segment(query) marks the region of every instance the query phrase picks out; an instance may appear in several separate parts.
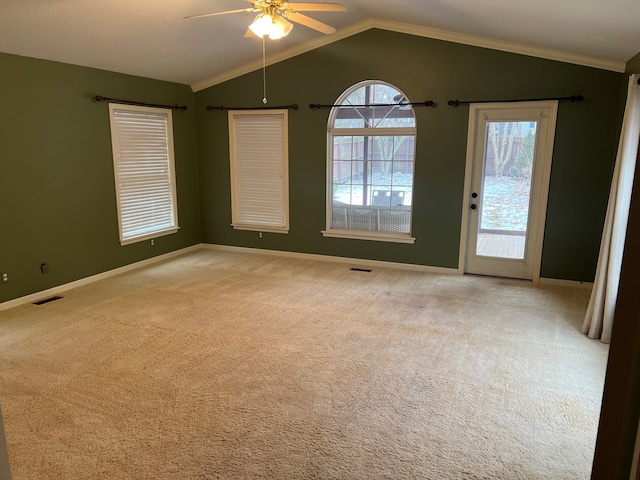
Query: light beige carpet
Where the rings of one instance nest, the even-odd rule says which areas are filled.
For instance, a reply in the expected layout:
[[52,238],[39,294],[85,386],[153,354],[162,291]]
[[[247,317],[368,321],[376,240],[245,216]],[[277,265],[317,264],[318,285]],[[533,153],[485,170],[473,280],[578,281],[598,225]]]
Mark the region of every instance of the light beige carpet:
[[563,287],[537,287],[527,282],[465,276],[433,275],[383,268],[368,273],[350,271],[350,265],[248,253],[201,251],[194,254],[66,292],[63,299],[41,306],[27,305],[0,313],[0,401],[4,415],[11,464],[15,480],[148,479],[588,479],[592,462],[608,347],[579,333],[590,291]]

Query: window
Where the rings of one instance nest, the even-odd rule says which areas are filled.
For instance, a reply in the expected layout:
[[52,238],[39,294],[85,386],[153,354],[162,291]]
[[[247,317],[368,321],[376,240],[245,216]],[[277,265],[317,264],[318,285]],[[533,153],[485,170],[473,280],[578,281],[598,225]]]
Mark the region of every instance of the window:
[[328,183],[327,228],[323,236],[411,243],[415,241],[411,236],[412,203],[414,171],[416,124],[414,113],[405,96],[393,86],[382,82],[366,81],[353,86],[343,93],[330,113],[328,128]]
[[122,245],[177,232],[178,228],[177,217],[173,139],[172,114],[171,110],[135,106],[109,104],[117,205],[120,235],[120,241]]
[[232,210],[232,227],[238,229],[277,233],[287,233],[289,228],[288,205],[288,112],[284,110],[257,110],[253,111],[229,111],[229,132]]

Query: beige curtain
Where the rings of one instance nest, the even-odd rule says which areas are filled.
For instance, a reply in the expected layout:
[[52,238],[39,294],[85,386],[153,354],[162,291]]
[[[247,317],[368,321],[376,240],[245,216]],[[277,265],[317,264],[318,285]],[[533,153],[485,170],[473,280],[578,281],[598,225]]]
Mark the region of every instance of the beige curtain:
[[629,77],[628,94],[621,134],[601,243],[595,281],[582,331],[591,338],[598,338],[604,343],[610,343],[624,247],[634,174],[640,136],[640,74]]

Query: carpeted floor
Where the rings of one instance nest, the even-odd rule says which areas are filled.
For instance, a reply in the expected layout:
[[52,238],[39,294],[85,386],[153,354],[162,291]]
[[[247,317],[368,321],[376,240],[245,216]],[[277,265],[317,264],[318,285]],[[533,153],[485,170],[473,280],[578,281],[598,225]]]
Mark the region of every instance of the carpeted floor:
[[353,271],[345,264],[249,253],[203,251],[65,292],[64,298],[41,306],[27,305],[0,312],[0,401],[4,415],[10,459],[15,480],[198,479],[587,479],[591,471],[608,347],[578,332],[588,301],[588,289],[534,286],[528,282],[466,276],[427,274],[376,267],[371,273]]

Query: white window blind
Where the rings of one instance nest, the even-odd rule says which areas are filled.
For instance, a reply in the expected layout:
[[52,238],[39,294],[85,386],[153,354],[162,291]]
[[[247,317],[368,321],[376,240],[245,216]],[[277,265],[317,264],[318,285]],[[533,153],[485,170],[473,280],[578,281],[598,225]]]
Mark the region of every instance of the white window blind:
[[232,209],[232,226],[237,229],[254,230],[281,233],[287,233],[289,228],[288,209],[288,112],[284,110],[266,110],[264,111],[229,111],[229,118]]
[[175,187],[172,116],[172,110],[144,107],[109,104],[114,167],[121,245],[172,233],[178,231]]

